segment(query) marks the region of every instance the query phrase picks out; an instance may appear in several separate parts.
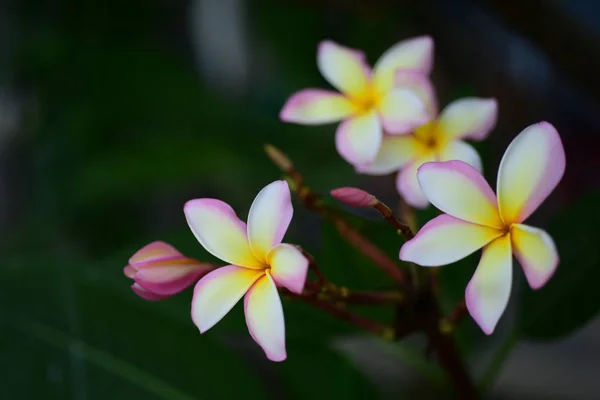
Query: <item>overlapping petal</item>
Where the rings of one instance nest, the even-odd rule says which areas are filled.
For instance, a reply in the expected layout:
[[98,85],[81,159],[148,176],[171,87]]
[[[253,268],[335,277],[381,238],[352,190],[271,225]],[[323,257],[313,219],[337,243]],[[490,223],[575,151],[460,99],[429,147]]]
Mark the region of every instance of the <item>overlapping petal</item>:
[[534,212],[537,208],[548,196],[556,186],[563,176],[565,168],[565,152],[559,134],[553,126],[546,122],[541,122],[525,129],[511,142],[504,155],[500,164],[497,187],[499,208],[503,219],[507,224],[522,222]]
[[137,283],[133,283],[131,287],[132,291],[140,297],[145,300],[150,301],[159,301],[167,298],[171,296],[169,296],[156,294],[145,289]]
[[511,230],[511,236],[513,252],[523,269],[528,282],[532,289],[539,289],[547,282],[554,273],[559,263],[559,257],[554,242],[547,232],[537,228],[521,224],[513,224]]
[[433,52],[434,44],[432,38],[428,36],[422,36],[399,42],[386,51],[379,59],[376,63],[373,69],[373,78],[376,88],[381,92],[385,92],[393,87],[394,83],[394,73],[399,69],[412,69],[417,70],[426,75],[431,72],[433,64]]
[[361,165],[356,167],[357,172],[370,175],[385,175],[397,171],[408,163],[419,157],[423,152],[423,146],[416,139],[413,135],[406,135],[402,136],[384,136],[381,146],[373,163]]
[[192,301],[192,320],[202,334],[213,326],[225,316],[259,278],[265,274],[265,270],[258,270],[229,265],[215,270],[205,276],[196,284]]
[[439,209],[448,214],[463,220],[474,223],[502,229],[504,225],[500,218],[496,203],[496,198],[492,190],[481,174],[473,167],[461,161],[448,161],[444,162],[434,162],[425,164],[417,171],[420,186],[428,200]]
[[384,129],[390,134],[405,134],[410,132],[417,127],[423,125],[431,119],[431,115],[423,101],[415,91],[407,88],[397,88],[391,90],[381,101],[378,108]]
[[433,118],[437,113],[437,101],[435,91],[432,83],[428,76],[419,70],[402,69],[395,72],[395,88],[405,88],[414,91],[421,99],[429,113],[430,117]]
[[325,40],[320,43],[318,47],[317,58],[317,65],[319,70],[325,79],[333,86],[348,96],[355,98],[361,97],[367,90],[369,81],[364,54],[358,50],[347,48],[329,40]]
[[289,225],[293,215],[293,209],[291,201],[291,196],[288,184],[285,180],[280,180],[271,183],[263,188],[256,197],[251,207],[249,212],[247,229],[250,246],[256,258],[262,262],[266,263],[267,254],[272,248],[280,243]]
[[351,101],[341,94],[330,91],[318,89],[305,89],[294,94],[288,99],[280,113],[280,118],[282,121],[308,125],[314,125],[330,123],[339,121],[350,116],[355,109]]
[[283,310],[281,302],[275,283],[269,274],[267,273],[259,279],[246,294],[244,302],[246,320],[249,331],[252,337],[263,349],[270,360],[278,362],[286,359],[285,336],[285,327]]
[[220,259],[228,263],[249,268],[263,268],[262,263],[254,255],[247,240],[246,224],[238,218],[235,212],[228,204],[216,199],[203,198],[188,201],[183,208],[189,226],[197,239],[206,250]]
[[294,246],[287,244],[279,244],[270,251],[268,255],[268,263],[271,268],[270,272],[272,277],[278,286],[282,286],[293,292],[298,294],[302,293],[306,280],[308,270],[309,262],[299,249]]
[[379,119],[375,111],[372,111],[346,120],[340,124],[336,132],[336,147],[341,156],[347,161],[354,165],[359,165],[372,162],[376,156],[381,144],[383,134]]
[[396,187],[399,193],[409,205],[418,208],[425,208],[429,205],[429,201],[422,190],[417,177],[417,170],[425,163],[435,160],[435,155],[431,152],[423,155],[419,158],[406,166],[399,172],[396,178]]
[[173,260],[156,261],[151,264],[138,269],[134,276],[135,281],[145,289],[159,295],[174,295],[186,289],[200,279],[200,278],[214,269],[213,265],[205,263],[189,258],[182,258]]
[[502,231],[493,228],[464,221],[446,214],[442,214],[426,223],[419,231],[415,237],[404,244],[400,252],[400,259],[404,261],[413,262],[423,266],[440,266],[453,263],[471,254],[496,238],[502,235]]
[[496,239],[484,248],[480,262],[473,277],[467,287],[465,297],[467,309],[473,318],[486,334],[492,334],[500,318],[507,306],[510,295],[512,283],[512,256],[510,235],[505,235]]
[[461,140],[457,140],[449,143],[440,150],[439,161],[448,161],[457,160],[462,161],[470,165],[480,172],[482,171],[482,162],[480,157],[476,150],[469,144]]
[[476,140],[482,140],[487,136],[496,124],[498,107],[495,99],[488,99],[471,97],[459,99],[451,103],[441,112],[438,120],[440,133],[448,140],[460,138],[470,138]]
[[162,260],[170,260],[184,257],[185,256],[172,246],[162,241],[154,241],[137,251],[129,260],[130,265],[140,266],[145,264],[149,264],[155,261]]

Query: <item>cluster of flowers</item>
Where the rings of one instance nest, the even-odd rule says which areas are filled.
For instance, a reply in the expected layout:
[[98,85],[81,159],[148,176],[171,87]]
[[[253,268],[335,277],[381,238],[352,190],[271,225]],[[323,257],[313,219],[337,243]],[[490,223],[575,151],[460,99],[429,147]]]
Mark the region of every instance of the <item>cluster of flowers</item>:
[[[464,139],[483,140],[496,124],[497,106],[495,99],[465,98],[454,101],[437,114],[435,93],[429,78],[433,63],[433,40],[426,36],[400,42],[384,53],[371,70],[362,52],[344,47],[331,41],[324,41],[318,46],[317,65],[324,78],[342,93],[317,89],[306,89],[292,95],[279,114],[283,121],[309,125],[342,121],[337,128],[335,141],[339,154],[361,174],[379,175],[398,172],[396,183],[399,194],[412,206],[422,208],[432,204],[444,213],[425,224],[416,235],[401,247],[399,258],[428,268],[454,263],[483,247],[482,259],[466,289],[465,300],[469,313],[485,333],[492,334],[507,305],[511,290],[513,253],[521,265],[531,288],[538,289],[546,283],[557,267],[559,259],[553,240],[545,231],[523,224],[559,183],[565,171],[565,155],[560,136],[551,124],[543,122],[527,127],[509,145],[500,163],[495,194],[481,174],[482,164],[479,155]],[[275,181],[261,190],[251,206],[247,224],[240,220],[229,205],[217,199],[195,199],[186,203],[184,210],[188,224],[201,245],[228,265],[219,267],[188,258],[164,242],[154,242],[139,250],[131,259],[123,272],[135,281],[131,288],[146,300],[160,300],[171,296],[196,283],[192,303],[192,319],[201,332],[211,329],[243,296],[247,326],[252,337],[274,362],[286,359],[284,318],[278,287],[300,294],[304,289],[309,263],[301,248],[281,242],[294,213],[287,181]],[[339,189],[335,196],[350,203],[361,201],[352,194]]]

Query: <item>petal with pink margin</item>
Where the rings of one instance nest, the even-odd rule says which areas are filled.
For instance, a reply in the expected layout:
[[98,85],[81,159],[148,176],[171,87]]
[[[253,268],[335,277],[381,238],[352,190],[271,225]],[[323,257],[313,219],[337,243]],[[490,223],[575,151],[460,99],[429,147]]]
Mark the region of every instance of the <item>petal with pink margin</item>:
[[339,125],[336,132],[336,147],[340,155],[349,163],[355,165],[360,165],[371,162],[375,159],[380,148],[383,134],[379,119],[375,111],[374,111],[355,117],[346,120]]
[[268,253],[268,263],[271,268],[270,272],[272,277],[277,285],[284,287],[294,293],[301,294],[304,288],[307,276],[309,262],[299,249],[292,245],[288,244],[279,244]]
[[475,140],[482,140],[486,138],[496,124],[498,108],[497,101],[492,98],[465,97],[454,101],[443,109],[438,118],[438,127],[440,134],[447,140],[452,140],[462,138],[469,138]]
[[368,88],[369,80],[365,57],[361,51],[342,46],[337,43],[330,40],[324,40],[319,44],[317,54],[317,66],[322,75],[331,85],[347,95],[354,98],[361,97],[365,94]]
[[509,301],[512,284],[512,256],[510,235],[507,234],[494,240],[484,248],[481,259],[473,277],[467,286],[465,296],[467,309],[475,321],[487,335],[492,334]]
[[395,87],[400,88],[405,88],[413,90],[422,100],[431,116],[432,120],[437,114],[437,110],[438,108],[435,90],[431,81],[428,76],[417,70],[405,69],[397,70],[395,74]]
[[428,36],[421,36],[401,41],[394,45],[383,54],[374,65],[373,72],[373,79],[377,89],[381,92],[385,92],[391,89],[394,85],[394,74],[399,69],[414,69],[426,75],[431,72],[433,65],[433,50],[434,46],[433,39]]
[[403,136],[384,136],[382,143],[375,159],[372,163],[355,166],[358,173],[369,175],[386,175],[395,172],[417,158],[422,152],[422,146],[413,135],[405,135]]
[[123,272],[126,277],[133,279],[136,273],[137,273],[137,269],[130,265],[128,265],[124,267]]
[[285,360],[287,356],[285,345],[285,324],[283,310],[280,298],[275,283],[268,272],[256,282],[247,293],[245,297],[244,302],[246,321],[250,334],[257,344],[259,344],[264,351],[268,359],[272,361],[279,362]]
[[203,198],[188,201],[183,208],[189,226],[200,244],[211,254],[228,263],[245,267],[260,269],[264,268],[263,264],[255,257],[248,242],[246,224],[238,218],[235,212],[228,204],[216,199]]
[[503,229],[504,225],[499,215],[496,203],[496,198],[492,190],[481,174],[474,168],[468,164],[461,161],[452,161],[427,163],[420,167],[417,173],[420,186],[428,200],[436,207],[442,211],[457,218],[470,222],[496,228]]
[[413,207],[423,209],[429,207],[429,201],[422,190],[417,177],[417,170],[425,163],[435,160],[435,155],[432,153],[428,153],[410,164],[401,169],[396,178],[396,186],[397,190],[407,203]]
[[129,264],[135,267],[151,263],[158,260],[170,260],[184,257],[184,255],[168,243],[161,241],[155,241],[148,244],[136,252],[129,260]]
[[161,295],[153,293],[145,289],[137,283],[134,283],[131,287],[132,291],[137,295],[143,299],[149,301],[159,301],[167,298],[171,296],[169,296]]
[[513,224],[511,227],[511,236],[513,251],[517,259],[523,268],[525,275],[530,287],[535,290],[543,287],[555,272],[559,263],[559,256],[554,242],[548,233],[543,230],[526,225],[520,224]]
[[461,140],[457,140],[449,143],[441,149],[439,156],[439,161],[448,161],[457,160],[462,161],[470,165],[480,172],[482,171],[482,162],[480,157],[476,150],[469,144]]
[[378,111],[381,118],[383,128],[385,129],[386,133],[393,135],[403,135],[409,133],[416,128],[428,122],[432,117],[423,101],[416,92],[408,88],[396,88],[388,92],[382,100],[378,107]]
[[411,262],[427,267],[435,267],[450,264],[468,256],[504,233],[500,230],[464,221],[446,214],[442,214],[431,220],[422,227],[414,238],[406,242],[402,247],[400,253],[400,260]]
[[497,186],[499,211],[506,224],[520,223],[530,216],[549,195],[561,180],[565,170],[565,153],[560,136],[554,127],[545,121],[531,126],[521,132],[509,145],[500,163]]
[[306,89],[293,94],[286,102],[279,115],[280,119],[285,122],[289,122],[307,125],[312,125],[325,124],[339,121],[348,117],[354,112],[354,106],[347,98],[340,94],[330,91],[318,89]]
[[271,183],[264,187],[257,195],[252,204],[249,212],[247,230],[250,246],[256,258],[265,264],[267,259],[267,254],[272,248],[280,243],[286,232],[293,215],[293,209],[291,200],[291,196],[288,184],[285,180],[279,180]]
[[201,277],[215,269],[214,265],[202,262],[189,258],[184,258],[176,260],[172,260],[158,261],[152,264],[139,269],[133,278],[139,284],[144,288],[154,293],[162,295],[173,295],[181,292],[197,282]]
[[230,265],[215,270],[203,277],[195,286],[192,302],[191,316],[194,323],[202,333],[206,332],[224,317],[244,295],[260,277],[265,274],[265,270],[256,270]]

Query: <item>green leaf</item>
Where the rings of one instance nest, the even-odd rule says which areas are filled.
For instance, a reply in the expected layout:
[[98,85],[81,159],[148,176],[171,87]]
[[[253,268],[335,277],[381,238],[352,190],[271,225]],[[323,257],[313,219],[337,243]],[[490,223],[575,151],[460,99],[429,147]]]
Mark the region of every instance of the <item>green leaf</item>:
[[555,241],[561,261],[555,274],[545,287],[537,291],[527,289],[521,299],[518,329],[521,337],[538,340],[553,339],[568,335],[584,325],[600,311],[600,298],[597,294],[597,285],[600,280],[600,254],[598,247],[597,235],[600,224],[600,214],[597,210],[600,203],[600,191],[589,194],[559,214],[550,224],[548,231]]
[[[200,335],[190,320],[184,322],[153,310],[151,304],[134,296],[118,296],[90,279],[82,279],[86,267],[83,263],[74,267],[46,260],[42,263],[33,259],[24,261],[18,268],[3,269],[0,288],[11,309],[2,311],[2,343],[9,343],[20,351],[3,351],[3,362],[17,366],[9,378],[24,381],[31,378],[29,365],[40,364],[58,370],[56,380],[39,379],[44,385],[30,385],[31,398],[42,398],[48,391],[59,394],[59,398],[73,397],[72,390],[85,390],[91,393],[105,393],[95,398],[135,398],[149,395],[153,398],[172,399],[213,398],[264,398],[264,389],[257,376],[242,360],[222,344],[216,335]],[[0,379],[0,386],[8,385],[6,376]],[[189,301],[184,308],[189,310]]]
[[316,343],[309,341],[293,341],[288,344],[288,359],[284,362],[277,365],[277,372],[288,391],[290,399],[356,399],[379,398],[378,393],[372,383],[343,355],[324,343]]

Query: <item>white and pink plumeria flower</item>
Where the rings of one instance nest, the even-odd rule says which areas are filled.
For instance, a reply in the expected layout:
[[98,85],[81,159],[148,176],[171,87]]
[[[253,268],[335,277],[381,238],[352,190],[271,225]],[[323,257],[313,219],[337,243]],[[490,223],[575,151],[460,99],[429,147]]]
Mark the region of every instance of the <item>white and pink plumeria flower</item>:
[[219,200],[206,198],[188,201],[184,208],[187,221],[192,231],[200,243],[207,251],[230,265],[219,268],[203,277],[195,286],[192,304],[192,319],[202,334],[223,318],[241,298],[245,296],[244,305],[247,325],[251,336],[262,348],[271,361],[283,361],[286,357],[284,314],[277,286],[284,287],[294,293],[301,294],[305,284],[309,261],[296,246],[281,243],[294,213],[287,181],[275,181],[261,190],[256,197],[250,209],[247,224],[240,220],[229,205]]
[[429,162],[420,167],[417,174],[420,185],[427,199],[444,213],[425,224],[415,238],[405,243],[400,252],[400,259],[428,267],[442,266],[458,261],[483,247],[482,257],[474,275],[466,288],[465,300],[469,313],[487,335],[493,332],[508,303],[512,282],[512,259],[513,253],[522,267],[529,285],[533,289],[541,288],[555,272],[559,259],[554,242],[544,230],[522,224],[550,194],[562,178],[565,168],[565,153],[559,134],[551,124],[543,122],[528,127],[515,138],[506,150],[499,167],[496,196],[481,174],[473,167],[461,161]]
[[433,41],[428,35],[399,42],[384,53],[371,69],[361,51],[344,47],[332,41],[327,40],[319,43],[317,55],[317,66],[323,77],[341,93],[319,89],[306,89],[293,94],[287,101],[280,114],[280,119],[287,122],[309,125],[323,124],[343,121],[337,128],[335,143],[338,151],[345,160],[354,165],[360,165],[372,162],[375,158],[382,142],[384,129],[388,134],[397,135],[406,134],[429,121],[433,117],[431,106],[435,100],[434,92],[428,77],[432,69],[433,59]]
[[396,186],[397,190],[407,203],[416,208],[425,208],[429,205],[429,201],[421,189],[417,180],[417,169],[426,162],[458,160],[465,162],[481,172],[482,164],[480,157],[475,149],[462,139],[470,139],[478,141],[485,139],[496,124],[498,107],[495,99],[469,97],[456,100],[448,105],[440,114],[438,118],[414,130],[413,134],[402,136],[384,136],[380,149],[374,162],[357,167],[357,172],[369,175],[386,175],[400,170],[396,178]]

